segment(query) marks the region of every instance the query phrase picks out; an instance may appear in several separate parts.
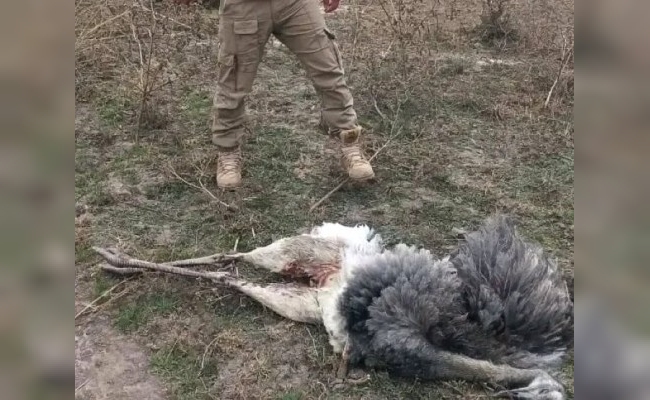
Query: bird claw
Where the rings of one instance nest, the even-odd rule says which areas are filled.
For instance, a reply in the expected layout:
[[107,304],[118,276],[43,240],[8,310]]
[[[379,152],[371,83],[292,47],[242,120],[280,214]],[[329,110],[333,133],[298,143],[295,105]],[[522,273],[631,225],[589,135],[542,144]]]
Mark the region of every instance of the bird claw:
[[561,384],[560,384],[548,375],[545,374],[534,379],[528,386],[510,390],[505,390],[495,393],[492,397],[501,398],[505,398],[517,400],[565,400],[564,389]]
[[341,360],[336,373],[336,378],[343,380],[347,377],[348,373],[349,362],[350,350],[350,344],[346,340],[346,342],[341,355]]
[[350,385],[355,385],[353,386],[361,385],[371,380],[370,375],[360,370],[354,370],[350,373],[350,377],[341,378],[337,378],[333,380],[331,384],[333,388],[338,389],[342,389]]
[[357,369],[353,369],[353,370],[349,372],[348,376],[349,376],[346,380],[346,382],[352,385],[359,385],[363,384],[367,382],[371,379],[369,374],[365,373],[363,370]]

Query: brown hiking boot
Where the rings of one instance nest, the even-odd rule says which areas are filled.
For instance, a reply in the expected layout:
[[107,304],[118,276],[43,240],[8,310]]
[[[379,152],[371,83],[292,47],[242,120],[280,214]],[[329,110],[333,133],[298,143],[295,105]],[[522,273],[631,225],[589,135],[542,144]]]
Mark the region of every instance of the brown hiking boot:
[[341,131],[339,136],[341,141],[341,150],[342,154],[341,161],[343,169],[348,173],[350,179],[357,181],[366,181],[374,178],[374,172],[368,160],[363,155],[359,141],[361,132],[361,126],[350,130]]
[[217,184],[220,189],[233,189],[241,186],[241,164],[242,160],[240,147],[229,149],[219,149],[217,167]]

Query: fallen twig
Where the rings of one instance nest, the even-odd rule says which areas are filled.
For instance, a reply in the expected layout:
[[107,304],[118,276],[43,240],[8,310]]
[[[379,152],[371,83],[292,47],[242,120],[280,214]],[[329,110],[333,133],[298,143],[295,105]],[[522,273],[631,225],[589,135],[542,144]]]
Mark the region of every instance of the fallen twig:
[[321,394],[319,395],[318,400],[320,400],[325,396],[328,394],[328,390],[326,386],[322,382],[318,381],[317,382],[323,389]]
[[207,355],[210,348],[218,339],[218,337],[215,337],[206,347],[203,354],[201,361],[200,368],[200,373],[202,373],[203,369],[204,369],[205,361]]
[[375,97],[373,94],[372,98],[373,104],[375,110],[382,119],[385,120],[386,118],[386,117],[379,108]]
[[192,30],[192,27],[188,25],[178,21],[168,16],[152,10],[139,3],[137,5],[145,11],[150,12],[154,15],[159,17],[170,21],[189,30]]
[[[312,212],[336,192],[343,187],[346,183],[350,181],[350,178],[346,178],[319,200],[310,207],[309,212]],[[369,159],[368,161],[371,162],[396,138],[402,133],[402,129],[400,127]],[[395,115],[397,120],[401,111],[402,101],[398,105]],[[395,130],[397,125],[394,120],[390,130],[392,134]],[[381,113],[382,113],[378,110],[377,111]]]
[[90,380],[90,378],[86,379],[85,381],[75,388],[75,395],[76,393],[76,392],[86,385]]
[[119,282],[110,288],[105,291],[96,298],[75,315],[75,320],[80,316],[90,309],[98,302],[103,298],[110,294],[112,292],[118,287],[128,281],[131,278],[127,278]]
[[170,172],[178,179],[189,186],[199,190],[206,194],[215,201],[228,209],[234,210],[238,210],[238,207],[229,204],[224,202],[218,198],[209,190],[205,186],[201,180],[199,180],[199,185],[194,184],[181,177],[174,169],[170,164],[169,168]]
[[[313,211],[319,206],[336,192],[343,187],[346,183],[350,181],[350,178],[346,178],[319,200],[310,207],[309,212]],[[390,138],[374,153],[372,157],[370,157],[369,162],[372,162],[379,154],[382,151],[387,147],[389,143],[402,133],[402,129],[400,128],[397,133]]]
[[339,190],[342,187],[349,181],[349,178],[346,178],[319,200],[310,207],[309,212],[312,212],[325,201],[333,194]]
[[566,50],[566,46],[563,46],[563,57],[561,65],[559,69],[556,77],[549,91],[544,104],[544,108],[547,108],[550,102],[553,93],[560,79],[564,69],[568,63],[569,60],[574,51],[574,45],[572,45],[570,49]]
[[106,20],[101,22],[92,28],[86,31],[81,32],[76,41],[77,42],[81,42],[88,36],[103,26],[104,26],[115,20],[116,20],[130,13],[130,10],[127,10]]

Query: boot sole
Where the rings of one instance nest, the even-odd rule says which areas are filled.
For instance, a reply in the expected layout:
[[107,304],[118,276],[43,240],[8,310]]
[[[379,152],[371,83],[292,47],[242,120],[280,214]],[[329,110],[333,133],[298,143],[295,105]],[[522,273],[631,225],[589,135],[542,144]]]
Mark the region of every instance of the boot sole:
[[374,173],[372,174],[367,176],[357,177],[349,177],[350,179],[351,180],[355,182],[364,182],[371,181],[375,179],[375,175]]
[[222,186],[218,186],[219,189],[229,191],[233,191],[238,189],[241,188],[242,185],[240,184],[238,185],[232,185]]

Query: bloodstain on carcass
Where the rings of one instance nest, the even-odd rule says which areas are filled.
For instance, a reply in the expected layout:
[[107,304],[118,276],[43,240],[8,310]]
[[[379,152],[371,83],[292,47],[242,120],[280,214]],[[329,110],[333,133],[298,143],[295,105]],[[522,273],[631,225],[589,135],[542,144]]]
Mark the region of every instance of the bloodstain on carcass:
[[294,261],[287,264],[281,272],[283,275],[295,280],[304,281],[312,287],[322,287],[326,285],[330,277],[340,272],[340,265],[336,263],[317,264]]

